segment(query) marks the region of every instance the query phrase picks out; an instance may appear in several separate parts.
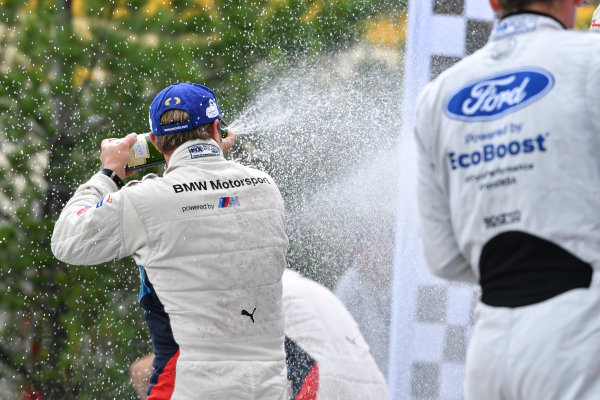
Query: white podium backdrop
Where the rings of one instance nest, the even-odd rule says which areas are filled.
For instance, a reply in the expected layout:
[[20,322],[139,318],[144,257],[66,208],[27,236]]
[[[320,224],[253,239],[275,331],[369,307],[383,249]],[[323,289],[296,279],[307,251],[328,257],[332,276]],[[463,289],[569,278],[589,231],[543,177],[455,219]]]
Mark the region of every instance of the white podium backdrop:
[[409,0],[407,44],[404,79],[402,147],[400,157],[402,166],[398,200],[396,246],[394,257],[394,268],[390,352],[388,381],[393,400],[458,400],[462,398],[465,354],[473,322],[473,307],[478,297],[476,287],[449,283],[436,278],[429,273],[419,249],[417,233],[416,170],[413,130],[416,101],[420,91],[428,81],[456,62],[484,45],[492,28],[494,16],[488,2],[484,0]]

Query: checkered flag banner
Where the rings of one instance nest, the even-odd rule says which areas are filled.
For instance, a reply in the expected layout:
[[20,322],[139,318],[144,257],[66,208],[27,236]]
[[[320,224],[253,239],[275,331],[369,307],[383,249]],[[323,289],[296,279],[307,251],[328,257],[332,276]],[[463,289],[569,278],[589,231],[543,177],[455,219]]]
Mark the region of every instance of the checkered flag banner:
[[416,212],[416,169],[415,150],[412,130],[414,123],[416,100],[420,91],[427,82],[464,57],[474,52],[486,43],[492,28],[494,16],[488,2],[484,0],[409,0],[408,28],[404,83],[403,114],[403,143],[400,156],[402,161],[400,185],[398,189],[398,214],[394,268],[390,357],[388,380],[393,400],[458,400],[462,398],[462,387],[466,350],[473,323],[473,310],[478,298],[478,290],[472,286],[450,283],[436,278],[429,273],[418,247]]

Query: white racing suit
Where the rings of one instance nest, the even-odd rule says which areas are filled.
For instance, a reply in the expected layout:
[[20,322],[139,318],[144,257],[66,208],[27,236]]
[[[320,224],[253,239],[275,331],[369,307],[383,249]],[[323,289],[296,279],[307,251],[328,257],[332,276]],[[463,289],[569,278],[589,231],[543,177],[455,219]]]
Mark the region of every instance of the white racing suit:
[[419,157],[418,172],[419,229],[426,261],[433,272],[443,278],[481,283],[482,301],[467,359],[465,393],[467,400],[554,400],[588,400],[600,398],[600,279],[597,271],[600,265],[600,43],[596,33],[567,31],[554,19],[539,14],[525,13],[510,16],[498,22],[487,46],[443,73],[423,91],[417,107],[416,137]]
[[390,398],[385,379],[374,360],[356,322],[338,298],[330,291],[316,282],[309,280],[290,270],[286,270],[283,276],[283,298],[286,338],[286,351],[288,359],[289,375],[292,386],[292,399],[315,400],[386,400]]
[[151,334],[155,356],[148,399],[217,399],[288,400],[288,389],[284,347],[284,322],[282,314],[282,278],[288,242],[285,231],[284,206],[279,190],[270,176],[258,170],[225,160],[216,142],[196,140],[185,143],[173,152],[165,176],[148,175],[140,182],[131,182],[121,190],[105,175],[97,174],[79,188],[65,207],[56,225],[52,239],[52,249],[57,258],[72,264],[95,264],[131,255],[140,267],[142,281],[140,299]]

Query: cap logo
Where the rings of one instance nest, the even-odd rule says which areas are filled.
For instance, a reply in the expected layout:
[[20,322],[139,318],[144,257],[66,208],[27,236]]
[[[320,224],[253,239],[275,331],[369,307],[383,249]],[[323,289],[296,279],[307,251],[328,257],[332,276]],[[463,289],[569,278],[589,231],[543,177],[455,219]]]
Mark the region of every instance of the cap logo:
[[[165,102],[164,104],[167,106],[170,106],[170,103],[173,98],[168,98]],[[181,99],[178,97],[174,97],[175,101],[176,101],[175,104],[176,105],[181,103]]]
[[219,111],[217,106],[215,102],[211,99],[209,101],[209,105],[206,110],[206,116],[209,118],[214,118],[218,116],[219,115]]

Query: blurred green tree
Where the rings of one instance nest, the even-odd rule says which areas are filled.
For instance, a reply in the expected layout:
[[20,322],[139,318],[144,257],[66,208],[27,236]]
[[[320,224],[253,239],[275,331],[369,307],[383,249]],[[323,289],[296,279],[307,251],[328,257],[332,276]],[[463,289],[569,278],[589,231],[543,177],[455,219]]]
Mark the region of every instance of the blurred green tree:
[[68,266],[55,260],[50,251],[50,237],[55,219],[75,188],[98,169],[99,142],[105,137],[118,137],[132,131],[141,132],[147,130],[147,110],[153,95],[165,86],[177,81],[196,81],[214,88],[226,114],[240,108],[256,86],[259,63],[285,68],[299,57],[332,50],[358,39],[371,16],[402,8],[403,2],[352,0],[325,1],[317,0],[190,0],[32,0],[28,1],[0,0],[0,208],[0,364],[0,373],[17,388],[13,398],[74,399],[135,398],[127,373],[129,362],[151,350],[148,337],[136,300],[139,281],[131,261],[127,260],[91,267]]

